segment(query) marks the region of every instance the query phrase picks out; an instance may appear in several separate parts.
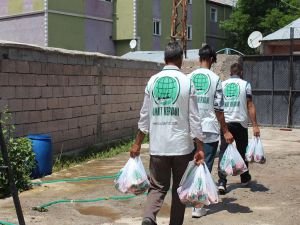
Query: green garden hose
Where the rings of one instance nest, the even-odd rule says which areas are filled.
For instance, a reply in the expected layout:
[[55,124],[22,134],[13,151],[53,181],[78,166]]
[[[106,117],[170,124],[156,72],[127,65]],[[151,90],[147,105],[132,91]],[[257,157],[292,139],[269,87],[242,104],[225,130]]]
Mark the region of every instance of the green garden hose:
[[[87,203],[103,201],[108,200],[126,200],[137,197],[135,196],[137,195],[127,195],[123,196],[118,196],[104,197],[92,199],[80,200],[72,200],[68,199],[58,200],[47,203],[44,204],[36,207],[34,207],[31,209],[37,211],[42,212],[47,212],[48,210],[47,208],[51,206],[56,204],[69,203]],[[146,193],[145,194],[146,196]]]
[[[37,211],[42,212],[47,212],[48,210],[47,208],[53,205],[65,203],[87,203],[103,201],[108,200],[125,200],[129,199],[134,198],[137,196],[135,195],[127,195],[123,196],[116,196],[104,197],[92,199],[73,200],[67,199],[58,200],[43,204],[44,205],[36,206],[31,209]],[[118,173],[114,175],[97,176],[93,177],[69,178],[54,180],[51,180],[38,182],[34,182],[31,184],[36,185],[49,184],[53,183],[70,182],[80,182],[85,181],[96,180],[113,179],[119,176],[119,173]],[[143,194],[147,196],[147,193]]]
[[0,221],[0,225],[15,225],[17,224],[10,223],[8,222]]

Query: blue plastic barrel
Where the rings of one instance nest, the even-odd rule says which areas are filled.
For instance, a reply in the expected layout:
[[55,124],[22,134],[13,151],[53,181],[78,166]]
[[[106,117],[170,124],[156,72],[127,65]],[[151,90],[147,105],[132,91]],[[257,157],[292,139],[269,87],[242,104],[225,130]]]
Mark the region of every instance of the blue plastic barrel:
[[52,172],[52,140],[50,135],[44,134],[30,134],[32,135],[28,135],[28,137],[32,142],[33,152],[34,150],[36,162],[37,164],[35,169],[33,170],[32,175],[33,178],[44,177],[42,176],[50,175]]

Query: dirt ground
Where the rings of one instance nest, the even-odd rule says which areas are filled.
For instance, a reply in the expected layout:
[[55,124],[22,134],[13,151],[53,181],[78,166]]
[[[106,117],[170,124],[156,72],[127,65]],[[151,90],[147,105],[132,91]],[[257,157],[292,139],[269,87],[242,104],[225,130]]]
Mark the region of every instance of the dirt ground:
[[[243,188],[239,183],[239,177],[229,177],[229,192],[224,196],[220,196],[220,203],[208,207],[208,214],[200,219],[191,219],[191,209],[187,207],[184,224],[193,225],[193,224],[212,225],[300,225],[300,179],[299,175],[300,167],[300,130],[282,131],[277,128],[262,128],[262,138],[267,158],[267,163],[263,165],[257,164],[250,164],[250,170],[253,180],[249,187]],[[141,217],[146,197],[142,196],[127,200],[109,200],[91,203],[73,203],[59,204],[49,207],[49,211],[43,213],[31,210],[31,208],[51,201],[62,199],[91,199],[103,197],[124,195],[114,190],[112,178],[107,180],[83,182],[77,183],[60,183],[44,185],[22,193],[20,196],[27,224],[50,225],[88,225],[95,224],[136,225],[141,224]],[[113,175],[128,161],[128,154],[124,153],[106,160],[95,160],[57,173],[42,180],[49,180],[71,177]],[[17,223],[12,198],[0,200],[0,220]],[[158,225],[169,224],[170,194],[168,194],[163,207],[158,216]],[[146,147],[141,154],[147,168],[149,157]],[[216,161],[213,171],[213,176],[217,181],[216,170]]]

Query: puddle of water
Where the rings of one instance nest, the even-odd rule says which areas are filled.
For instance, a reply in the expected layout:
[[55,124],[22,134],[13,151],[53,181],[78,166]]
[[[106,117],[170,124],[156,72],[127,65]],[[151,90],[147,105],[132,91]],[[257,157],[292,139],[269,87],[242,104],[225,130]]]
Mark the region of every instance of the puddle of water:
[[91,206],[89,207],[79,207],[76,209],[80,214],[85,215],[91,215],[95,216],[104,217],[108,218],[114,221],[119,219],[121,218],[121,214],[120,212],[106,206]]

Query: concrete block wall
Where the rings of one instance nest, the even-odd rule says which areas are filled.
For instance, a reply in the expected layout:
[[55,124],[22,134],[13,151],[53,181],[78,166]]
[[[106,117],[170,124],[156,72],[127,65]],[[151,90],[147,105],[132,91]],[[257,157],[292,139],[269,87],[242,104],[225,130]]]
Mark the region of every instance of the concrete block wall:
[[133,136],[137,128],[137,122],[144,94],[145,85],[150,76],[160,70],[161,65],[153,63],[130,61],[122,59],[94,54],[86,54],[82,52],[73,52],[20,45],[2,44],[0,51],[1,66],[0,71],[0,108],[7,106],[12,114],[17,136],[25,136],[32,133],[49,133],[52,137],[54,149],[54,154],[80,149],[99,143],[105,143]]
[[121,137],[121,138],[133,136],[137,128],[137,124],[139,116],[139,112],[141,108],[144,96],[145,87],[151,75],[155,74],[159,71],[159,67],[153,63],[149,63],[130,61],[126,61],[117,59],[119,60],[109,61],[105,60],[104,65],[101,70],[101,81],[102,87],[100,103],[101,101],[101,111],[100,115],[101,124],[102,142]]

